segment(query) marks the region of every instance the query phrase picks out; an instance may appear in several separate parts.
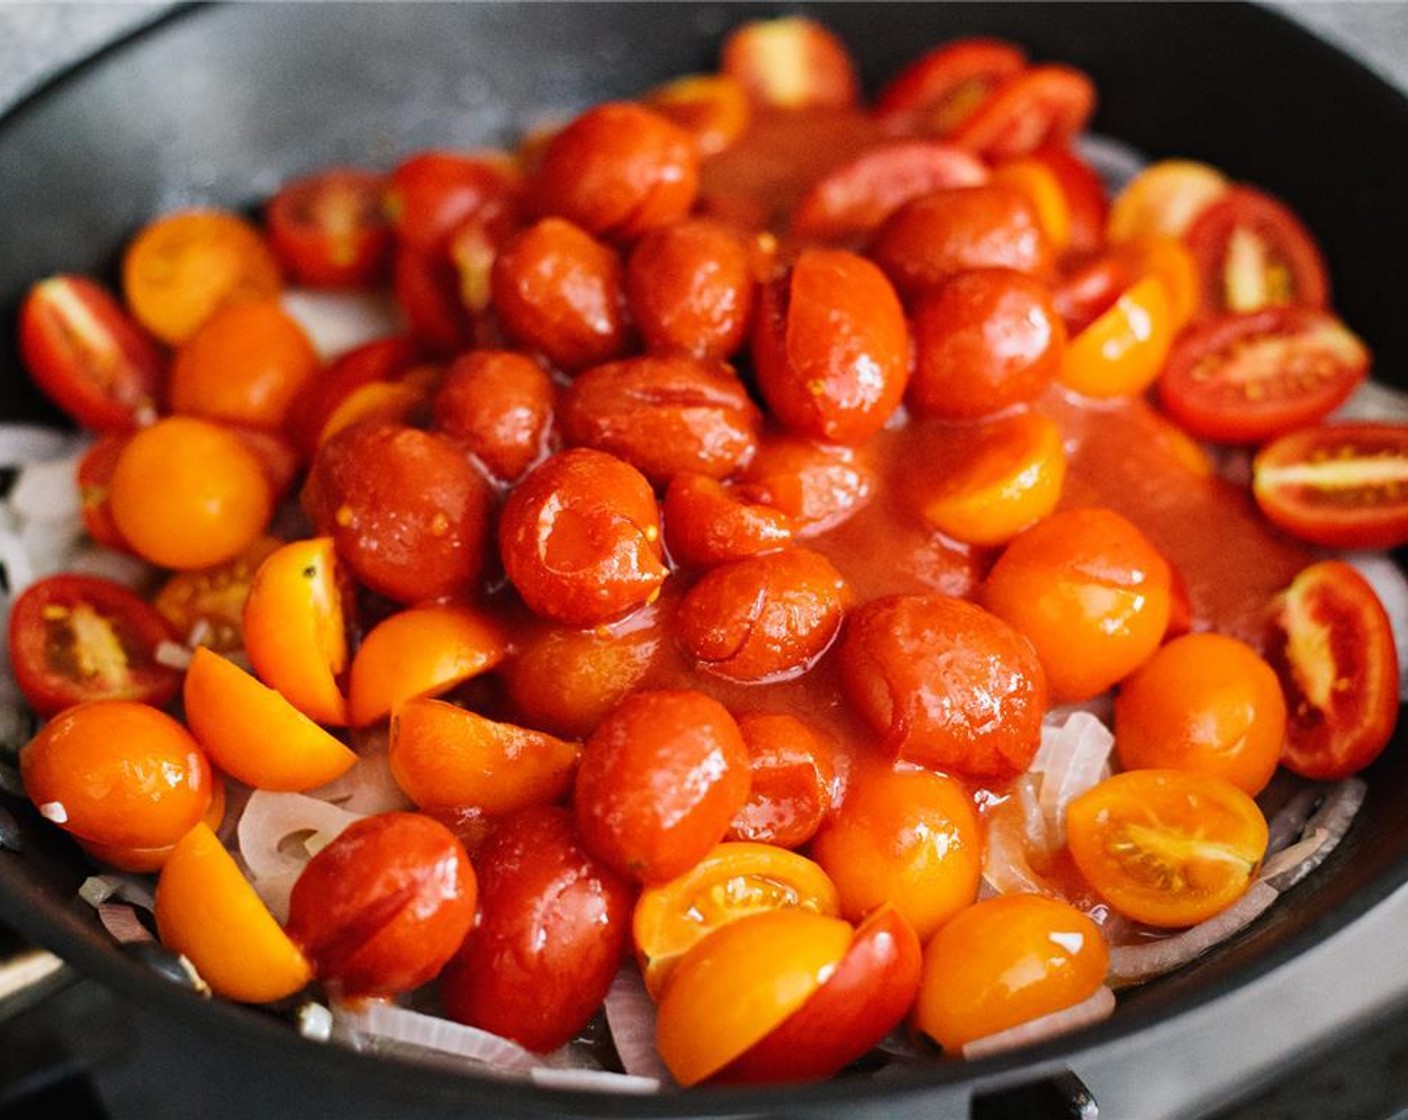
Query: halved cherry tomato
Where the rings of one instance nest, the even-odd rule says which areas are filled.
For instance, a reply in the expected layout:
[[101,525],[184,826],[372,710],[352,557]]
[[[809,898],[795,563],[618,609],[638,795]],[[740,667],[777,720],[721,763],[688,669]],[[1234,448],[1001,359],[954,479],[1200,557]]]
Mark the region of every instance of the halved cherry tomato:
[[1398,713],[1399,671],[1392,626],[1373,588],[1352,567],[1340,561],[1327,561],[1307,567],[1275,601],[1267,654],[1277,672],[1287,699],[1288,721],[1282,761],[1290,770],[1310,778],[1326,780],[1343,778],[1371,764],[1391,739]]
[[1064,190],[1054,171],[1044,162],[1034,156],[1023,156],[1000,164],[992,171],[992,181],[1008,185],[1022,192],[1029,200],[1036,214],[1040,225],[1052,250],[1059,254],[1067,249],[1071,240],[1072,215]]
[[347,723],[347,705],[337,681],[347,664],[348,652],[339,569],[332,539],[323,537],[293,542],[270,554],[255,571],[245,603],[242,620],[245,649],[258,675],[299,710],[318,723],[340,726]]
[[220,655],[200,646],[195,652],[183,686],[184,713],[189,730],[221,770],[253,788],[296,792],[318,787],[341,776],[357,762],[357,755],[303,714],[278,693]]
[[731,487],[704,475],[685,472],[675,476],[667,489],[663,504],[665,538],[672,561],[687,566],[709,566],[771,551],[788,545],[792,539],[791,523],[786,514],[758,500],[756,488],[746,485]]
[[752,113],[747,91],[737,79],[724,74],[694,74],[681,77],[654,88],[641,98],[645,103],[691,135],[701,157],[714,155],[726,149],[747,129]]
[[308,959],[282,930],[210,827],[202,823],[193,827],[177,845],[163,867],[156,891],[155,914],[161,941],[171,951],[186,956],[215,993],[230,999],[251,1003],[270,1003],[298,992],[313,978]]
[[892,130],[946,136],[957,130],[988,99],[999,84],[1026,68],[1025,54],[1019,47],[998,39],[976,37],[955,40],[930,51],[900,72],[881,92],[873,109],[880,121]]
[[397,335],[368,342],[340,355],[307,385],[288,412],[287,430],[297,445],[308,455],[318,447],[321,434],[328,420],[348,394],[364,384],[393,380],[413,366],[418,356],[415,342],[407,335]]
[[130,551],[112,518],[109,494],[112,476],[121,453],[128,440],[127,434],[114,432],[100,435],[79,462],[77,477],[81,506],[81,513],[86,531],[97,543],[118,551]]
[[1353,549],[1390,549],[1408,543],[1408,426],[1365,423],[1338,423],[1303,429],[1282,437],[1260,450],[1253,463],[1253,494],[1267,519],[1301,539],[1333,547]]
[[1328,282],[1323,258],[1312,236],[1285,205],[1265,193],[1246,187],[1234,187],[1204,209],[1183,236],[1196,262],[1201,279],[1199,308],[1203,315],[1250,312],[1266,308],[1292,305],[1319,309],[1328,306]]
[[1161,768],[1190,770],[1222,777],[1254,797],[1269,783],[1280,759],[1286,728],[1286,704],[1275,671],[1248,645],[1219,633],[1188,634],[1164,645],[1122,684],[1115,705],[1116,748],[1123,769]]
[[1241,897],[1251,885],[1266,849],[1269,828],[1256,804],[1246,793],[1220,777],[1183,770],[1150,769],[1129,771],[1105,780],[1070,803],[1067,813],[1068,846],[1078,868],[1097,893],[1124,916],[1158,927],[1188,927],[1215,915]]
[[750,22],[730,34],[721,47],[720,72],[740,82],[755,102],[765,105],[792,109],[817,106],[849,107],[858,101],[859,81],[847,48],[831,31],[814,21],[798,16]]
[[1163,282],[1153,275],[1136,282],[1114,301],[1113,305],[1071,339],[1064,352],[1059,380],[1068,387],[1088,397],[1101,398],[1132,396],[1142,393],[1158,376],[1165,363],[1174,334],[1173,319],[1168,292]]
[[206,646],[218,652],[230,652],[244,647],[243,616],[255,572],[266,559],[282,546],[282,541],[266,536],[259,539],[245,552],[223,565],[214,568],[177,573],[164,583],[151,603],[187,643]]
[[285,270],[297,281],[312,286],[341,288],[370,286],[384,273],[391,242],[390,230],[381,208],[387,181],[379,174],[354,168],[335,168],[285,183],[268,203],[266,217],[270,246]]
[[1225,176],[1215,168],[1194,161],[1174,159],[1153,163],[1133,178],[1113,201],[1108,220],[1108,240],[1113,244],[1153,234],[1180,238],[1206,208],[1227,193],[1231,187]]
[[497,153],[463,154],[439,151],[417,152],[397,166],[387,179],[383,210],[402,244],[420,255],[440,254],[453,232],[473,217],[492,224],[510,223],[519,185],[512,161]]
[[[154,847],[138,847],[102,844],[94,841],[78,840],[79,844],[87,854],[98,860],[121,870],[142,873],[158,872],[174,852],[176,843]],[[218,771],[211,769],[211,798],[201,823],[218,833],[222,826],[227,808],[227,793],[226,784]]]
[[1015,895],[982,900],[946,924],[925,948],[923,974],[914,1016],[915,1028],[937,1041],[946,1051],[957,1053],[966,1043],[1074,1005],[1090,997],[1103,984],[1108,966],[1108,952],[1101,930],[1090,918],[1064,901],[1032,895]]
[[122,265],[123,290],[132,313],[141,324],[163,341],[173,345],[187,341],[215,310],[228,304],[274,299],[282,286],[278,266],[270,250],[252,225],[232,213],[218,210],[186,210],[165,215],[146,226],[128,247]]
[[1173,348],[1157,387],[1161,405],[1179,424],[1196,437],[1231,443],[1260,443],[1320,420],[1342,403],[1365,378],[1370,357],[1362,342],[1331,314],[1305,308],[1285,307],[1216,318],[1184,333]]
[[658,1007],[657,1040],[661,1056],[680,1085],[692,1086],[719,1072],[798,1011],[835,972],[855,939],[852,927],[844,921],[797,909],[781,909],[750,915],[719,928],[691,948],[677,966]]
[[1069,217],[1069,251],[1076,254],[1086,254],[1099,251],[1104,246],[1109,207],[1102,179],[1090,164],[1079,156],[1066,144],[1047,144],[1033,153],[1031,157],[1046,166],[1055,177],[1064,197]]
[[126,587],[105,578],[63,573],[40,580],[27,588],[13,604],[9,620],[9,652],[15,679],[31,708],[44,717],[81,702],[99,699],[134,700],[160,706],[172,699],[180,685],[180,673],[154,659],[157,645],[180,640],[164,617]]
[[505,657],[506,639],[496,624],[484,615],[459,605],[430,605],[403,610],[382,621],[365,636],[353,659],[349,676],[348,703],[349,721],[353,727],[364,727],[387,717],[399,703],[415,698],[440,694],[471,678],[491,669]]
[[163,392],[167,362],[159,349],[103,287],[85,277],[59,274],[33,286],[21,307],[18,329],[20,355],[31,376],[52,400],[81,425],[99,431],[123,431],[136,427],[141,418],[153,416]]
[[643,889],[633,911],[633,935],[636,954],[648,992],[658,1001],[666,987],[671,974],[685,953],[714,930],[752,914],[781,909],[798,909],[833,918],[839,914],[839,897],[834,885],[819,865],[800,855],[766,843],[730,842],[717,845],[704,858],[677,878]]
[[1082,130],[1095,109],[1095,87],[1084,73],[1069,66],[1048,64],[1030,67],[1003,80],[951,134],[951,141],[990,160],[1000,161],[1028,155],[1046,145],[1062,143]]
[[748,800],[732,822],[729,833],[730,839],[759,842],[784,848],[796,848],[807,842],[832,812],[836,778],[832,744],[826,736],[795,716],[784,714],[754,713],[740,717],[738,723],[749,750],[751,786]]
[[389,751],[391,771],[398,784],[419,808],[479,807],[489,814],[504,814],[533,805],[559,802],[570,790],[581,747],[542,732],[493,720],[441,700],[418,698],[401,703],[392,708]]

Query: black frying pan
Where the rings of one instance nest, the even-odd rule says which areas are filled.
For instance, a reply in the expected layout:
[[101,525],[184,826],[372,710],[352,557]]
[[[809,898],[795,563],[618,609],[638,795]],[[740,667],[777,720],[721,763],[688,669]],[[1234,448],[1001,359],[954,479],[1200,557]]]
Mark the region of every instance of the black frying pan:
[[[5,418],[56,419],[17,367],[13,334],[15,305],[34,277],[61,270],[110,272],[120,246],[154,212],[189,202],[251,205],[289,175],[338,161],[388,165],[413,148],[506,143],[537,117],[640,91],[666,77],[711,66],[722,31],[768,9],[739,4],[327,6],[224,6],[184,11],[97,55],[26,101],[0,124],[0,413]],[[980,31],[1020,41],[1038,58],[1067,60],[1091,72],[1102,94],[1095,127],[1150,153],[1201,158],[1283,195],[1317,233],[1330,261],[1338,309],[1377,352],[1379,376],[1408,385],[1408,324],[1400,292],[1408,219],[1400,194],[1408,175],[1408,102],[1329,46],[1266,11],[1239,5],[835,5],[816,10],[854,49],[871,88],[931,42]],[[75,847],[23,805],[0,798],[20,818],[25,854],[0,852],[0,919],[55,950],[156,1016],[201,1054],[218,1053],[256,1101],[340,1117],[418,1115],[948,1114],[965,1109],[969,1093],[1055,1071],[1082,1049],[1118,1047],[1122,1038],[1213,999],[1270,971],[1359,916],[1408,878],[1408,734],[1369,771],[1370,794],[1353,831],[1326,864],[1244,935],[1187,969],[1128,994],[1112,1020],[1073,1037],[999,1059],[941,1065],[880,1086],[856,1080],[781,1091],[707,1091],[652,1099],[557,1093],[362,1056],[302,1040],[266,1013],[199,1000],[118,951],[73,894],[87,866]],[[179,1088],[199,1102],[198,1084]]]

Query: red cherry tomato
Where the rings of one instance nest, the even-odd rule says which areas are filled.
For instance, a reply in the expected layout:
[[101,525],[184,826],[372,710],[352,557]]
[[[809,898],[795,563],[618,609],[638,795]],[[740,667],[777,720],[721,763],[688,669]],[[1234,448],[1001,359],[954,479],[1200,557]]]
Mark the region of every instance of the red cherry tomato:
[[1109,204],[1099,173],[1065,144],[1048,144],[1032,153],[1032,157],[1042,163],[1053,173],[1064,195],[1069,213],[1069,239],[1067,250],[1074,254],[1096,253],[1104,244]]
[[1176,341],[1157,383],[1160,402],[1171,417],[1194,436],[1228,443],[1259,443],[1316,422],[1338,407],[1365,378],[1370,356],[1362,342],[1332,315],[1306,308],[1284,307],[1216,318],[1187,331]]
[[752,497],[787,514],[798,537],[811,537],[840,525],[870,501],[878,484],[875,474],[861,455],[853,448],[826,445],[795,437],[776,437],[763,440],[755,457],[743,477]]
[[9,622],[9,647],[14,676],[31,708],[44,717],[86,700],[121,699],[164,705],[174,696],[180,684],[180,673],[154,660],[158,643],[178,641],[176,634],[160,613],[122,585],[97,577],[78,575],[56,575],[32,584],[14,603]]
[[299,282],[310,286],[339,288],[371,286],[384,273],[392,238],[381,207],[387,182],[377,173],[351,168],[336,168],[286,183],[267,205],[266,218],[270,246],[284,271]]
[[990,160],[1012,159],[1030,154],[1048,144],[1061,144],[1082,130],[1094,111],[1096,96],[1094,85],[1082,71],[1064,65],[1042,65],[1031,67],[1006,79],[979,106],[950,137],[952,142]]
[[846,45],[820,23],[798,16],[750,22],[732,33],[723,44],[720,68],[723,74],[738,81],[755,102],[788,109],[822,106],[846,107],[856,104],[860,85]]
[[412,990],[436,976],[459,947],[475,918],[476,876],[462,845],[444,825],[421,814],[385,813],[356,821],[311,859],[293,887],[286,932],[307,956],[320,980],[347,996],[384,996]]
[[475,318],[461,299],[455,267],[447,257],[417,250],[408,246],[400,246],[394,255],[392,275],[394,296],[403,313],[411,336],[431,353],[448,357],[474,344],[475,337]]
[[465,446],[500,480],[517,480],[544,452],[553,416],[555,390],[550,377],[539,365],[521,354],[507,351],[476,351],[461,356],[450,367],[433,400],[434,430]]
[[286,430],[295,443],[305,454],[310,455],[316,450],[328,422],[346,399],[359,388],[369,384],[392,381],[412,368],[419,354],[415,340],[406,335],[396,335],[369,342],[343,353],[307,385],[290,407]]
[[889,129],[945,136],[955,131],[989,98],[998,85],[1026,68],[1025,54],[1019,47],[1001,40],[975,37],[955,40],[928,52],[899,73],[881,92],[873,109],[878,117]]
[[396,167],[388,177],[384,203],[387,216],[401,244],[421,254],[434,254],[444,249],[451,234],[471,216],[491,223],[506,224],[511,220],[519,184],[510,160],[489,153],[479,156],[431,151],[415,154]]
[[77,474],[82,516],[86,530],[95,541],[109,548],[120,550],[129,549],[113,518],[109,498],[109,489],[116,466],[129,437],[124,433],[112,432],[100,436],[80,461]]
[[783,548],[792,541],[791,523],[786,514],[762,502],[756,494],[756,488],[746,485],[727,488],[717,480],[699,474],[681,473],[671,480],[663,502],[664,531],[671,558],[677,563],[688,566],[710,566]]
[[82,276],[59,275],[37,283],[26,296],[19,318],[19,350],[27,369],[45,393],[79,424],[98,431],[126,430],[135,427],[142,416],[154,414],[163,388],[166,363],[161,351],[103,287]]
[[757,713],[741,717],[738,722],[750,755],[751,786],[748,801],[735,817],[729,829],[728,839],[797,848],[809,841],[832,810],[836,779],[833,746],[827,737],[794,715]]
[[1333,547],[1352,549],[1390,549],[1408,542],[1408,427],[1384,424],[1338,423],[1303,429],[1276,440],[1258,453],[1253,465],[1253,493],[1264,514],[1276,525],[1304,540]]
[[514,1040],[533,1051],[546,1053],[568,1043],[601,1006],[628,945],[633,894],[630,884],[588,853],[576,835],[569,811],[549,805],[523,809],[504,819],[490,834],[475,856],[479,890],[480,918],[442,977],[438,989],[449,1017]]

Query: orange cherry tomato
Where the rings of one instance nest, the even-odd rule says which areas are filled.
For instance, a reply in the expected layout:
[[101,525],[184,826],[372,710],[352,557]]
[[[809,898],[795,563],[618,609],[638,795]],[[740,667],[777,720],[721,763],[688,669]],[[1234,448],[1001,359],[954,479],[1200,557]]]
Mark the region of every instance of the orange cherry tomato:
[[952,133],[951,141],[990,160],[1006,160],[1025,156],[1047,145],[1063,143],[1082,130],[1095,109],[1096,89],[1086,74],[1069,66],[1048,64],[1029,67],[1004,79]]
[[1067,811],[1068,846],[1075,863],[1091,886],[1115,909],[1134,920],[1161,927],[1191,926],[1216,914],[1240,898],[1251,885],[1266,849],[1269,828],[1255,802],[1237,787],[1217,776],[1184,770],[1131,770],[1103,781],[1073,801]]
[[234,214],[217,210],[188,210],[165,215],[146,226],[127,249],[122,266],[123,291],[135,319],[159,338],[171,345],[184,343],[217,309],[228,304],[268,300],[277,296],[282,282],[276,260],[254,227]]
[[116,847],[153,848],[173,844],[203,817],[212,797],[212,771],[199,745],[178,722],[151,706],[125,700],[96,700],[60,711],[20,752],[20,769],[27,793],[42,815],[79,839]]
[[1269,783],[1280,758],[1286,727],[1286,704],[1274,670],[1249,645],[1214,632],[1185,635],[1163,646],[1121,685],[1115,708],[1116,749],[1123,769],[1185,769],[1222,777],[1254,797]]
[[240,1002],[267,1003],[292,996],[312,980],[310,962],[282,930],[210,827],[200,822],[177,844],[163,867],[156,891],[155,914],[161,941],[171,951],[186,956],[215,993]]
[[1173,314],[1166,285],[1154,275],[1137,282],[1116,299],[1114,304],[1070,340],[1063,357],[1059,378],[1062,384],[1086,396],[1097,398],[1133,396],[1142,393],[1159,376],[1173,340]]
[[965,1044],[1074,1005],[1092,996],[1104,984],[1109,954],[1100,928],[1087,916],[1064,901],[1033,895],[1013,895],[980,901],[947,923],[925,947],[922,979],[913,1019],[915,1027],[952,1053],[960,1050]]
[[318,723],[341,726],[347,723],[347,704],[337,681],[347,665],[348,651],[338,562],[331,538],[322,537],[293,542],[277,549],[256,569],[245,603],[242,620],[245,649],[258,675],[301,712]]
[[349,721],[353,727],[364,727],[387,717],[399,703],[419,697],[436,695],[495,667],[505,657],[506,639],[497,624],[478,612],[456,605],[431,605],[402,610],[377,625],[365,637],[354,655],[349,675],[348,704]]
[[739,718],[739,726],[749,751],[751,786],[748,800],[730,825],[729,838],[795,849],[808,841],[832,812],[836,781],[832,744],[825,736],[794,715],[754,713]]
[[189,642],[193,634],[200,639],[197,643],[219,652],[230,652],[244,647],[242,620],[254,575],[259,566],[284,543],[274,538],[265,536],[260,538],[240,555],[222,565],[213,568],[177,573],[165,582],[152,600],[152,604],[181,638]]
[[282,697],[222,656],[203,647],[196,650],[183,684],[184,714],[192,734],[221,770],[254,789],[301,791],[320,786],[342,775],[356,763],[358,756]]
[[981,596],[987,607],[1027,636],[1035,647],[1055,700],[1082,700],[1100,694],[1142,664],[1160,645],[1167,627],[1170,607],[1170,572],[1168,564],[1142,532],[1124,518],[1106,509],[1083,509],[1058,512],[1014,538],[990,573]]
[[757,499],[756,488],[745,485],[726,488],[723,483],[703,475],[685,472],[677,475],[671,480],[662,505],[665,538],[671,557],[676,563],[688,566],[709,566],[771,551],[785,546],[792,541],[791,523],[787,515]]
[[1184,234],[1203,210],[1226,193],[1231,188],[1225,176],[1215,168],[1194,161],[1174,159],[1155,162],[1134,177],[1113,201],[1108,220],[1108,239],[1113,245],[1151,234],[1177,238]]
[[381,208],[386,182],[379,174],[354,168],[335,168],[285,183],[267,204],[266,217],[270,246],[285,270],[299,282],[317,287],[350,288],[369,286],[383,276],[392,237]]
[[799,1010],[835,971],[855,939],[851,925],[843,921],[798,909],[779,909],[751,915],[725,925],[694,945],[676,967],[660,1001],[657,1028],[658,1050],[678,1084],[692,1086],[719,1072]]
[[1000,165],[992,172],[991,181],[1012,186],[1026,196],[1037,216],[1038,222],[1052,250],[1058,254],[1069,247],[1072,235],[1072,218],[1071,209],[1056,173],[1040,159],[1034,155],[1015,159]]
[[[80,839],[79,844],[87,854],[104,863],[125,871],[148,873],[159,871],[174,851],[176,843],[151,848],[106,845]],[[227,805],[227,793],[226,784],[218,771],[211,770],[212,797],[201,822],[218,834],[224,821]]]
[[643,99],[648,106],[690,134],[701,157],[713,156],[726,149],[746,131],[752,116],[748,93],[737,79],[724,74],[695,74],[683,76],[650,90]]
[[526,356],[509,351],[474,351],[460,356],[449,368],[433,399],[434,430],[463,445],[500,480],[515,481],[544,454],[554,410],[555,388],[547,372]]
[[295,399],[319,372],[319,358],[303,328],[274,301],[235,304],[217,309],[177,351],[172,367],[169,391],[170,407],[176,412],[262,428],[281,429]]
[[855,776],[836,816],[819,831],[812,844],[813,856],[831,878],[840,893],[842,915],[857,921],[885,902],[893,905],[924,942],[947,920],[973,902],[977,895],[982,863],[981,829],[970,799],[961,786],[953,779],[925,771],[890,771],[875,767]]
[[873,108],[876,115],[889,129],[948,136],[975,112],[1001,82],[1026,68],[1025,54],[1019,47],[998,39],[975,37],[954,40],[930,51],[901,71],[881,92]]
[[138,555],[161,566],[185,570],[213,567],[234,558],[253,544],[267,526],[272,510],[273,491],[263,466],[238,435],[209,422],[191,417],[168,417],[133,435],[118,457],[108,492],[113,520],[122,537]]
[[674,879],[642,890],[632,915],[635,951],[648,992],[658,1001],[665,989],[672,972],[689,949],[720,927],[753,914],[781,909],[798,909],[830,917],[839,915],[839,898],[835,887],[820,866],[805,857],[767,843],[731,842],[719,844],[693,867]]
[[1149,234],[1127,240],[1116,246],[1113,252],[1132,278],[1155,277],[1161,280],[1168,298],[1172,329],[1176,335],[1192,318],[1199,300],[1199,281],[1196,262],[1182,242],[1166,235]]
[[798,436],[765,437],[743,477],[750,498],[781,511],[790,520],[794,534],[799,538],[812,537],[840,525],[871,501],[877,487],[877,477],[866,459],[853,448],[822,444]]
[[749,22],[731,33],[721,49],[721,73],[738,81],[757,104],[793,109],[820,106],[848,107],[858,102],[860,84],[846,46],[822,24],[799,16]]
[[389,752],[391,771],[398,784],[420,808],[478,807],[489,814],[504,814],[533,805],[551,803],[563,799],[570,790],[581,746],[537,731],[491,720],[476,713],[439,700],[423,698],[406,701],[392,709]]

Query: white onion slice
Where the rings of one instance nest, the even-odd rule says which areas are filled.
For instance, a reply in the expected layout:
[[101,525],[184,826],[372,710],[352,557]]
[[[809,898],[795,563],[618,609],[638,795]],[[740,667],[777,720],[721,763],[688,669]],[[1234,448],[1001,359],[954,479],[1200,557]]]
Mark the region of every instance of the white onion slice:
[[625,1073],[669,1085],[673,1080],[656,1046],[656,1008],[648,993],[642,976],[633,964],[626,964],[616,973],[605,1000],[605,1015],[612,1039]]
[[1354,567],[1372,587],[1384,608],[1390,623],[1398,656],[1400,701],[1408,701],[1408,578],[1389,555],[1378,552],[1345,553],[1343,559]]
[[73,521],[81,518],[81,497],[77,479],[79,464],[87,447],[56,459],[30,461],[22,468],[8,496],[11,510],[17,516],[28,521],[51,522]]
[[1408,423],[1408,394],[1378,381],[1369,380],[1362,383],[1343,405],[1327,418],[1332,421],[1366,421],[1382,423]]
[[1078,1004],[1028,1021],[1011,1028],[973,1040],[961,1047],[964,1058],[976,1059],[1029,1045],[1068,1033],[1108,1018],[1116,1006],[1116,997],[1109,987],[1101,986],[1094,994]]
[[74,451],[80,443],[86,442],[86,437],[72,432],[30,424],[0,424],[0,467],[27,467],[32,464],[61,457]]
[[1109,976],[1112,982],[1126,984],[1145,980],[1183,966],[1240,931],[1262,914],[1280,895],[1269,883],[1257,882],[1236,902],[1212,918],[1173,936],[1136,945],[1121,946],[1111,949]]
[[[1040,877],[1031,867],[1028,859],[1022,813],[1010,805],[1002,805],[987,816],[983,871],[983,879],[995,894],[1050,893]],[[1028,776],[1018,780],[1028,782],[1033,780]]]
[[1326,829],[1317,829],[1304,838],[1272,855],[1265,861],[1259,876],[1259,880],[1269,882],[1280,889],[1285,889],[1277,880],[1285,872],[1300,865],[1302,861],[1314,855],[1324,844],[1330,835]]
[[113,873],[88,877],[80,886],[78,896],[90,905],[96,908],[113,898],[117,898],[150,911],[154,910],[155,902],[153,893],[148,884],[133,876]]
[[83,540],[84,528],[80,520],[43,521],[23,520],[17,535],[28,557],[36,579],[57,573],[67,568],[69,558],[77,549]]
[[300,872],[311,856],[311,851],[299,851],[312,845],[296,843],[302,833],[314,840],[323,837],[330,841],[361,816],[304,794],[256,790],[250,796],[240,820],[237,832],[240,853],[255,878],[271,878],[283,874]]
[[358,754],[358,760],[350,769],[333,781],[308,792],[308,796],[334,804],[352,813],[367,815],[411,809],[413,804],[396,782],[390,768],[387,734],[383,729],[375,735],[357,735],[351,744]]
[[1326,833],[1324,841],[1304,856],[1300,861],[1269,874],[1264,868],[1261,877],[1279,891],[1284,892],[1302,880],[1328,858],[1350,828],[1367,794],[1367,787],[1362,779],[1350,778],[1338,783],[1329,790],[1322,805],[1308,821],[1305,828],[1305,836],[1310,837],[1320,832]]
[[283,310],[303,327],[318,354],[326,360],[364,343],[405,330],[404,322],[395,302],[387,293],[326,291],[293,288],[285,290],[280,298]]
[[534,1067],[530,1072],[531,1081],[543,1087],[567,1090],[580,1090],[634,1094],[652,1094],[660,1091],[661,1083],[653,1078],[619,1073],[612,1071],[584,1069],[560,1069],[544,1067]]
[[[1298,840],[1305,832],[1307,823],[1323,793],[1323,787],[1317,784],[1303,783],[1295,792],[1291,793],[1273,813],[1269,814],[1267,856],[1272,857]],[[1283,772],[1290,779],[1289,772]]]
[[1147,166],[1149,160],[1141,151],[1120,140],[1097,133],[1083,133],[1076,137],[1074,146],[1078,155],[1092,166],[1101,177],[1109,194],[1114,195]]
[[0,566],[3,566],[5,582],[10,598],[17,598],[36,578],[33,564],[30,558],[25,544],[17,532],[7,528],[0,527]]
[[[1042,726],[1041,768],[1042,777],[1038,798],[1045,821],[1049,848],[1058,848],[1065,843],[1065,813],[1069,803],[1101,781],[1114,745],[1114,736],[1103,722],[1087,711],[1076,711],[1060,722],[1045,720]],[[1031,769],[1039,769],[1035,761]]]
[[103,902],[97,905],[96,912],[99,920],[111,937],[121,945],[155,941],[154,937],[141,922],[133,906],[122,903]]
[[352,1002],[332,1001],[331,1008],[334,1025],[334,1036],[351,1043],[354,1047],[383,1049],[389,1044],[436,1052],[482,1063],[500,1071],[523,1073],[543,1064],[538,1056],[509,1040],[479,1029],[374,1000]]
[[157,570],[138,557],[99,545],[91,541],[84,540],[79,543],[69,556],[64,569],[68,571],[105,578],[134,590],[142,590],[152,583]]
[[193,652],[191,648],[173,641],[164,640],[157,643],[153,650],[152,657],[155,662],[166,667],[182,672],[189,670],[193,657]]

